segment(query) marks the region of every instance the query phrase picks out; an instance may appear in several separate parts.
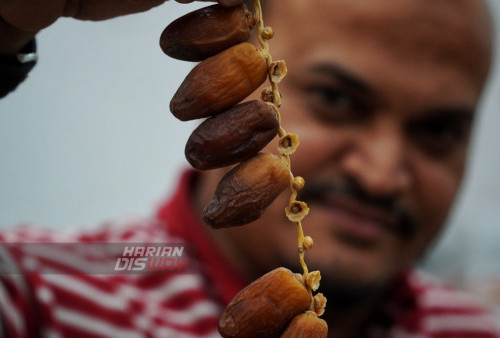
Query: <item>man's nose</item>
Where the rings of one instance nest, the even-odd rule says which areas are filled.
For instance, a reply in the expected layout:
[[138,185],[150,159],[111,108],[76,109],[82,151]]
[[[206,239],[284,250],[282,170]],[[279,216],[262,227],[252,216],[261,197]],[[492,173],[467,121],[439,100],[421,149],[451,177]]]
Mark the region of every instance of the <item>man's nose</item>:
[[370,193],[374,195],[386,196],[399,195],[409,188],[411,183],[411,176],[408,158],[408,151],[402,131],[395,125],[390,122],[382,121],[380,122],[374,122],[370,127],[364,128],[355,133],[351,142],[351,146],[345,153],[342,160],[342,166],[346,173],[356,179]]

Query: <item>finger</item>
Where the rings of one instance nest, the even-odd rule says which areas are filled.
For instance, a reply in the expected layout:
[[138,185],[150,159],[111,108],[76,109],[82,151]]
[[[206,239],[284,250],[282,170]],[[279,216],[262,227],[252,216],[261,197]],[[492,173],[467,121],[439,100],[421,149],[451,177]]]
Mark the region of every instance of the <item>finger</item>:
[[89,1],[71,2],[72,6],[67,5],[62,14],[62,16],[71,17],[83,20],[92,20],[96,21],[108,19],[129,14],[143,12],[160,5],[164,3],[167,0],[129,0],[125,1],[121,0],[109,0],[105,1]]
[[[241,1],[243,0],[217,0],[219,1],[213,0],[198,0],[196,1],[210,2],[217,2],[221,5],[229,7],[235,6],[243,2]],[[182,3],[190,3],[195,1],[196,0],[176,0],[177,2]]]
[[219,0],[218,3],[224,6],[228,6],[228,7],[237,5],[243,2],[241,1],[243,0]]

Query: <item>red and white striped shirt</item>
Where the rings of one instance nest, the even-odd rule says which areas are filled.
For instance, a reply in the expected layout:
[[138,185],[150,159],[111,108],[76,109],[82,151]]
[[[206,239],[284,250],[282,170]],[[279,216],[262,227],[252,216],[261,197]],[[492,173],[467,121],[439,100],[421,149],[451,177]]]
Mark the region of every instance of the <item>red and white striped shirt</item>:
[[[13,230],[0,233],[0,241],[7,243],[85,242],[90,243],[189,243],[195,245],[198,268],[195,273],[135,274],[81,274],[81,267],[94,263],[88,254],[75,251],[61,250],[62,246],[41,253],[29,246],[22,250],[12,250],[7,246],[0,248],[0,259],[3,264],[18,270],[19,274],[0,274],[0,313],[1,331],[8,337],[173,337],[219,337],[217,330],[218,317],[223,308],[246,283],[207,237],[190,203],[189,189],[192,173],[185,173],[174,197],[159,210],[157,217],[136,221],[107,223],[93,231],[75,233],[47,231],[29,226],[20,226]],[[369,335],[375,337],[500,337],[492,318],[469,296],[413,271],[403,277],[370,326]]]

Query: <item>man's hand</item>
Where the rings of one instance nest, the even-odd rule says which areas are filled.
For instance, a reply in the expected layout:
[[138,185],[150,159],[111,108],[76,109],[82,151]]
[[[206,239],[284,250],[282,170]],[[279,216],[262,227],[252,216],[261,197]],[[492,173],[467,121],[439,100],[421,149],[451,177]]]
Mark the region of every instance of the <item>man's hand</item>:
[[[123,15],[146,11],[165,2],[166,0],[0,0],[0,53],[14,53],[24,46],[37,32],[53,23],[60,17],[70,17],[83,20],[103,20]],[[241,0],[219,0],[220,5],[231,6],[241,3]],[[193,0],[178,0],[178,2],[183,3],[193,2]]]
[[[39,0],[4,0],[0,2],[0,17],[12,26],[20,30],[32,32],[36,32],[50,25],[60,17],[71,17],[84,20],[103,20],[119,16],[148,10],[165,2],[167,0],[47,0],[43,1]],[[226,6],[232,6],[242,2],[240,0],[218,0],[219,3]],[[178,0],[178,2],[183,3],[193,2],[193,0]]]

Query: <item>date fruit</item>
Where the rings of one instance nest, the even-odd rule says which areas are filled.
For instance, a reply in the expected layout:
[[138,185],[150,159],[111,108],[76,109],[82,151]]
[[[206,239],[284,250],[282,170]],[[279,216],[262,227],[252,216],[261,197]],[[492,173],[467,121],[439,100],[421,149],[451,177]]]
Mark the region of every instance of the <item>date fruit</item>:
[[246,161],[241,163],[229,171],[219,182],[214,195],[203,211],[203,217],[205,222],[213,228],[221,228],[241,225],[249,223],[259,218],[267,207],[290,183],[290,172],[286,161],[284,157],[280,155],[275,155],[268,153],[259,153],[254,157]]
[[307,311],[303,313],[294,317],[283,334],[282,333],[281,338],[326,338],[328,334],[328,328],[327,324],[323,319],[319,318],[315,312],[311,311]]
[[266,80],[267,68],[265,58],[251,43],[243,42],[201,62],[191,70],[175,94],[170,103],[170,109],[174,116],[183,121],[206,117],[218,114],[230,108],[248,96]]
[[253,156],[274,138],[279,128],[279,123],[272,105],[265,103],[260,99],[240,104],[216,116],[207,119],[194,130],[187,142],[185,149],[185,155],[189,163],[196,169],[204,170],[222,167],[244,161]]
[[219,332],[223,337],[242,338],[246,337],[273,338],[278,337],[290,320],[295,316],[305,311],[310,303],[310,295],[306,289],[302,277],[298,274],[294,274],[286,268],[278,268],[261,277],[239,292],[228,305],[219,319]]
[[165,28],[160,37],[160,46],[164,53],[173,58],[186,61],[201,61],[239,43],[247,41],[255,24],[255,20],[252,14],[243,3],[242,5],[231,7],[226,7],[218,5],[213,5],[194,11],[183,16],[174,21]]

